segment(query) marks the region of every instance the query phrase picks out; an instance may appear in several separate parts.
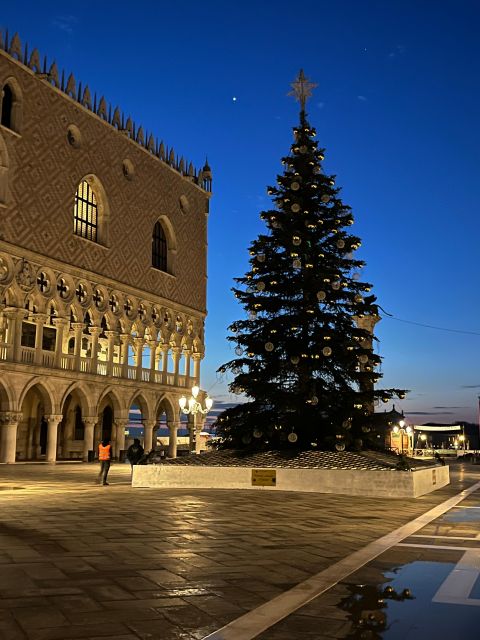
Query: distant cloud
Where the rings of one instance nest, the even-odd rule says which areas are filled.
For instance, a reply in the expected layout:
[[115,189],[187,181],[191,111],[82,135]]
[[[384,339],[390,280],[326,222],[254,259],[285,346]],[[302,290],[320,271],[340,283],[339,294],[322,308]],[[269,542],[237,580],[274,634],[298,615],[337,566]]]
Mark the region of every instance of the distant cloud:
[[395,46],[395,48],[388,54],[388,58],[392,59],[400,57],[404,55],[407,48],[403,45],[399,44]]
[[368,101],[366,97],[362,95],[357,95],[357,98],[359,101],[366,102]]
[[74,27],[78,24],[79,20],[77,16],[71,15],[65,15],[63,16],[57,16],[52,19],[52,26],[70,35],[74,32]]
[[468,407],[460,406],[435,406],[434,409],[443,409],[441,410],[450,409],[464,409]]
[[467,389],[480,389],[480,384],[477,384],[473,385],[461,385],[460,388]]
[[421,416],[423,415],[427,416],[436,415],[453,415],[453,412],[445,411],[433,411],[429,412],[425,411],[409,411],[404,413],[407,415]]

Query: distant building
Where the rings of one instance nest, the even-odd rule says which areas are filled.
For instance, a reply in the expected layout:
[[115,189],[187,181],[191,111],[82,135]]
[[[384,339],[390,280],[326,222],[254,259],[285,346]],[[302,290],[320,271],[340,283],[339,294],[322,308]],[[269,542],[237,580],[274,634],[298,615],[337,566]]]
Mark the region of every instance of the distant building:
[[176,434],[179,427],[178,398],[200,379],[200,362],[204,355],[204,321],[206,314],[206,252],[211,173],[207,164],[200,172],[114,107],[79,82],[21,43],[17,36],[0,35],[0,461],[28,460],[87,459],[103,437],[111,438],[116,455],[125,448],[125,430],[132,405],[140,408],[146,450],[150,449],[161,416],[169,427],[171,456],[176,454]]

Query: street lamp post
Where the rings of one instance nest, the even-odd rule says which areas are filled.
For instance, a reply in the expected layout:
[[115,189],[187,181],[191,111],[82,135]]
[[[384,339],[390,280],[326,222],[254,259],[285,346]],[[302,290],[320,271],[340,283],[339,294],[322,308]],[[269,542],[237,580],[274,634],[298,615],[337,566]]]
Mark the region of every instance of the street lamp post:
[[[393,433],[400,434],[400,439],[401,449],[400,454],[403,455],[404,451],[403,443],[404,441],[404,434],[406,433],[409,439],[413,429],[409,426],[405,426],[405,422],[402,418],[398,424],[393,427]],[[411,448],[408,446],[407,451]]]
[[205,415],[209,412],[213,404],[213,400],[207,395],[205,398],[205,407],[203,407],[201,403],[197,399],[201,389],[196,385],[192,387],[190,399],[183,395],[179,400],[179,405],[182,412],[187,415],[189,414],[193,416],[193,425],[195,437],[195,453],[200,454],[200,435],[197,431],[196,417],[198,414]]

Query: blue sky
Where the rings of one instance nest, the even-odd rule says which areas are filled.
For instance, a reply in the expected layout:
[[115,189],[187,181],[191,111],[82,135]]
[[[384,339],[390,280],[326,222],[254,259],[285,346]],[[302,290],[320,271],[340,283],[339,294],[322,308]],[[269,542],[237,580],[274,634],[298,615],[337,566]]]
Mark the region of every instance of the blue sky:
[[159,137],[200,167],[207,155],[214,174],[209,231],[207,354],[202,371],[202,384],[219,403],[236,401],[216,374],[217,367],[233,356],[226,339],[228,323],[244,314],[230,292],[234,277],[246,273],[249,242],[264,228],[258,213],[269,206],[266,188],[281,170],[280,157],[287,154],[298,115],[297,103],[286,95],[300,67],[318,86],[308,106],[310,120],[326,150],[325,171],[336,174],[344,201],[353,207],[355,231],[364,242],[357,255],[368,262],[363,279],[372,282],[380,305],[389,313],[377,327],[384,385],[412,389],[405,400],[396,402],[412,422],[477,420],[477,397],[480,392],[479,347],[478,245],[480,141],[480,4],[472,0],[412,1],[313,0],[294,3],[283,0],[228,2],[217,0],[170,2],[59,2],[34,3],[29,0],[3,6],[0,22],[63,67]]

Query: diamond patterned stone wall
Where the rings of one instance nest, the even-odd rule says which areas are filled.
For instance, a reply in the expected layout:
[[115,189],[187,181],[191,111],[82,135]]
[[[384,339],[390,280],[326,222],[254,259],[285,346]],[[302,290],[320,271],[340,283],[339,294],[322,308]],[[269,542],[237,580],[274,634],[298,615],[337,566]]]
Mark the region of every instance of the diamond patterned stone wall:
[[[0,51],[0,86],[9,78],[14,77],[21,89],[22,127],[18,134],[0,126],[0,132],[8,151],[8,188],[5,208],[0,209],[0,239],[35,252],[148,292],[199,311],[206,311],[206,245],[208,194],[179,173],[53,86],[48,81]],[[94,175],[103,186],[110,212],[107,248],[73,235],[73,208],[75,192],[80,181],[85,175]],[[151,238],[154,224],[161,215],[167,216],[175,235],[176,247],[174,276],[151,268]],[[80,147],[69,142],[67,132],[69,125],[76,125],[81,135]],[[135,172],[126,177],[123,163],[128,159]],[[185,196],[189,205],[187,209],[180,206],[180,196]]]

